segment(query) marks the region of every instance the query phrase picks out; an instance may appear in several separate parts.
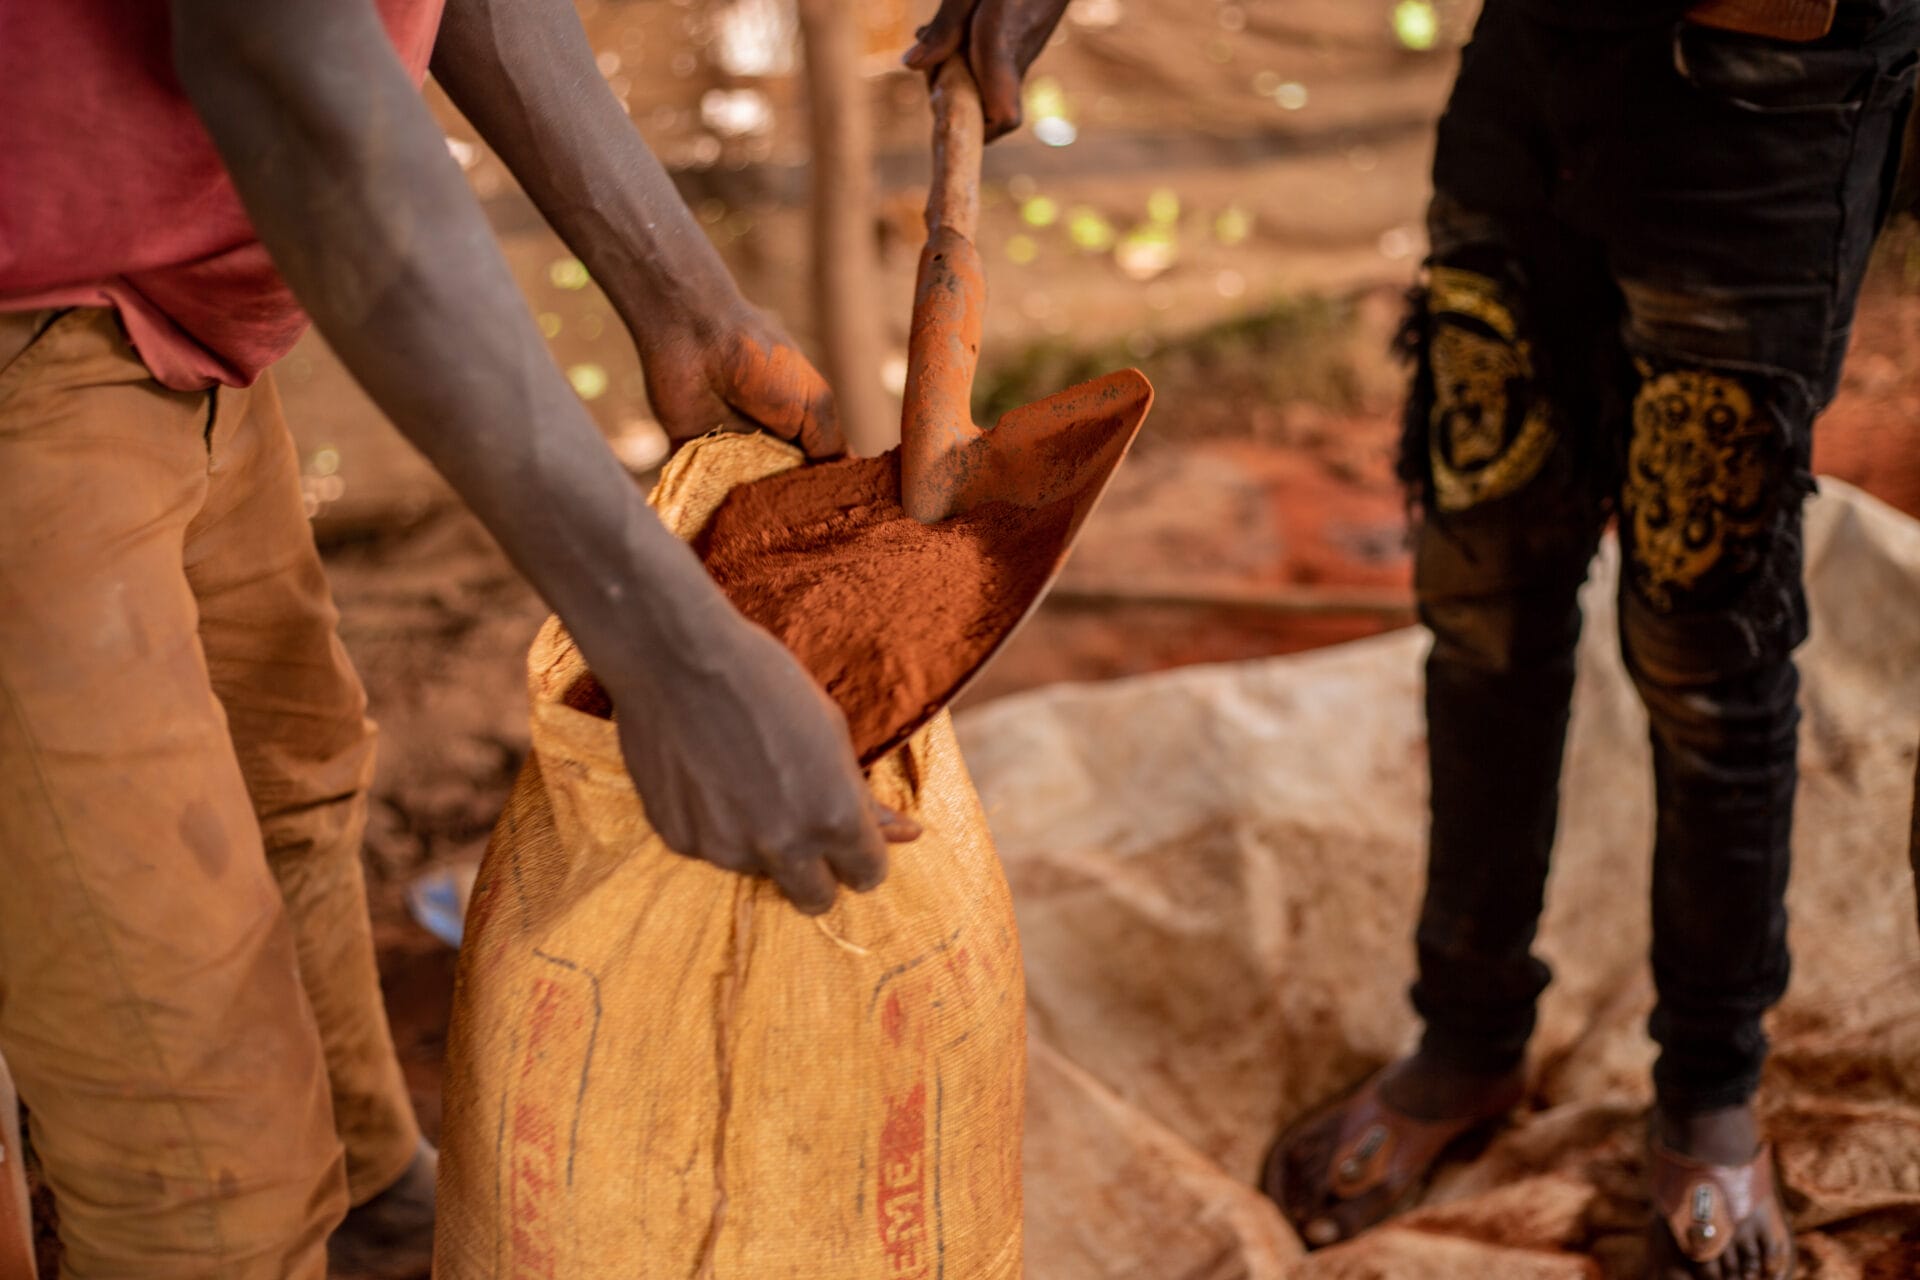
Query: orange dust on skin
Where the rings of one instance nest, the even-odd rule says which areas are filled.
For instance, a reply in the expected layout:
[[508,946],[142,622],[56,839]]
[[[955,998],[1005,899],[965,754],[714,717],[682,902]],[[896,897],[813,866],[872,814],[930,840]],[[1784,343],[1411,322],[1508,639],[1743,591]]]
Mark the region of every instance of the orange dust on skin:
[[[781,344],[762,344],[747,335],[731,345],[724,359],[727,377],[741,403],[733,406],[749,413],[762,425],[789,439],[812,415],[831,412],[832,400],[828,387],[813,366],[793,347]],[[770,420],[762,416],[777,410]]]

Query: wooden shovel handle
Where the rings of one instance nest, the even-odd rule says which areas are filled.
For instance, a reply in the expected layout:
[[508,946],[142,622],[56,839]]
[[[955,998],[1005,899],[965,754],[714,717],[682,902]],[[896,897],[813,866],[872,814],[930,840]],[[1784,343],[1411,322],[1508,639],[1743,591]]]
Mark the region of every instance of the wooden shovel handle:
[[942,64],[935,75],[930,95],[935,122],[933,138],[933,172],[926,213],[929,236],[944,227],[971,241],[977,233],[980,205],[980,177],[984,137],[984,118],[979,90],[964,59],[955,55]]
[[952,57],[938,69],[933,81],[933,172],[926,214],[928,237],[919,262],[910,334],[901,431],[902,502],[909,514],[926,524],[942,520],[961,508],[980,462],[969,449],[982,435],[970,418],[970,396],[978,359],[985,294],[984,268],[973,241],[979,221],[979,184],[984,125],[978,89],[964,60]]

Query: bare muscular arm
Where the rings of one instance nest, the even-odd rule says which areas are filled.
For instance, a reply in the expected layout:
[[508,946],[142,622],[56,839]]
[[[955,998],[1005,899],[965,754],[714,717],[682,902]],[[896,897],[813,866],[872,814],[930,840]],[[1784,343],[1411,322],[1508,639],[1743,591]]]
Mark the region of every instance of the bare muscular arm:
[[839,882],[868,887],[884,875],[884,849],[838,712],[778,643],[737,616],[692,555],[652,515],[551,359],[483,217],[368,0],[173,0],[175,61],[181,80],[220,150],[263,243],[323,334],[381,408],[442,472],[566,623],[617,705],[629,768],[655,825],[676,849],[737,869],[770,873],[803,908],[825,910]]
[[764,428],[798,441],[815,457],[843,451],[831,393],[775,321],[743,301],[723,263],[597,69],[594,55],[570,0],[448,0],[434,55],[432,72],[606,292],[642,352],[651,403],[670,436],[682,439],[719,426]]

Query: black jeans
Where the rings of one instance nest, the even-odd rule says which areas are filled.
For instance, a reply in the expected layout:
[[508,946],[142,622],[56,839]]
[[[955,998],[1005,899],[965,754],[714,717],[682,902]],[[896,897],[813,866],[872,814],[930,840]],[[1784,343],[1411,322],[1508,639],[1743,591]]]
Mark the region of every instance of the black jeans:
[[1438,133],[1429,271],[1406,332],[1416,371],[1402,469],[1425,511],[1416,542],[1416,591],[1434,643],[1426,672],[1432,791],[1430,863],[1413,994],[1429,1051],[1467,1067],[1504,1068],[1521,1059],[1548,970],[1531,952],[1555,831],[1560,766],[1581,620],[1576,595],[1606,522],[1617,517],[1623,550],[1620,643],[1650,717],[1658,812],[1653,881],[1656,1083],[1664,1107],[1691,1111],[1745,1101],[1755,1088],[1767,1047],[1760,1020],[1788,983],[1785,904],[1798,723],[1793,650],[1806,634],[1799,533],[1813,418],[1834,392],[1868,250],[1886,211],[1920,43],[1920,2],[1845,3],[1832,36],[1796,46],[1669,22],[1610,32],[1564,29],[1509,0],[1487,0]]

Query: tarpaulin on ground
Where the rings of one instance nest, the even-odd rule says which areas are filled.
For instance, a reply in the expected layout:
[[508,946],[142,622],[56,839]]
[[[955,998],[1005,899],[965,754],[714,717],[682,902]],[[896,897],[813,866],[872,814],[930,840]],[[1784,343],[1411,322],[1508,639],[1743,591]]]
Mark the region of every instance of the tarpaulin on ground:
[[[1639,1150],[1654,1050],[1643,1027],[1654,996],[1647,963],[1652,802],[1645,719],[1618,657],[1613,600],[1618,558],[1609,544],[1590,581],[1556,858],[1540,949],[1556,970],[1531,1053],[1532,1091],[1526,1118],[1470,1163],[1447,1168],[1415,1211],[1373,1234],[1312,1256],[1250,1185],[1274,1131],[1410,1046],[1416,1028],[1405,997],[1423,872],[1426,776],[1419,684],[1425,637],[1412,631],[1298,657],[1038,691],[987,705],[962,718],[961,739],[1012,882],[1028,968],[1032,1046],[1026,1154],[1027,1274],[1035,1280],[1265,1280],[1638,1277],[1646,1213]],[[1807,509],[1813,637],[1801,652],[1804,716],[1792,907],[1793,987],[1769,1023],[1776,1048],[1763,1084],[1764,1122],[1776,1142],[1807,1278],[1877,1280],[1920,1275],[1920,941],[1906,847],[1920,717],[1920,524],[1831,481]]]

